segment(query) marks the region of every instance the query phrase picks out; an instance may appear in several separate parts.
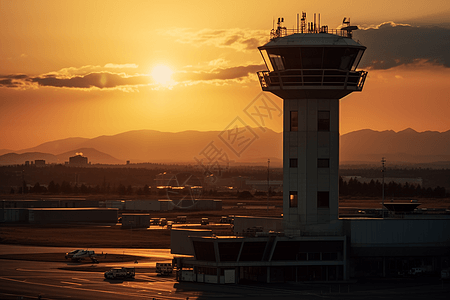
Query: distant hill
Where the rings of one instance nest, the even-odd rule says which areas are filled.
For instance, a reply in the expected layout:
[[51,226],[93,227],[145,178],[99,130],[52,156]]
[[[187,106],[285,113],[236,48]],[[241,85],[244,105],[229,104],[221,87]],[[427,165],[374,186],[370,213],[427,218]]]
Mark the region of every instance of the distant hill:
[[88,138],[74,137],[63,139],[47,142],[39,145],[35,147],[21,150],[15,152],[19,154],[27,152],[35,152],[50,153],[56,155],[64,152],[68,152],[80,147],[78,146],[82,143],[89,140]]
[[[242,164],[250,164],[267,165],[267,159],[271,158],[271,166],[278,167],[282,165],[282,133],[278,133],[268,129],[264,131],[259,128],[246,128],[246,134],[242,136],[235,135],[236,131],[187,131],[174,133],[151,130],[141,130],[131,131],[109,136],[101,136],[89,139],[85,138],[69,138],[45,143],[29,149],[18,151],[18,153],[29,152],[45,152],[54,155],[59,163],[63,163],[78,152],[83,152],[92,163],[113,164],[122,164],[129,160],[133,163],[151,162],[156,163],[180,163],[197,164],[197,159],[206,165],[210,156],[214,155],[214,150],[219,150],[221,154],[226,153],[230,161]],[[398,132],[390,131],[376,131],[365,129],[342,135],[340,139],[340,164],[378,164],[383,156],[391,163],[408,164],[430,164],[447,166],[450,161],[450,130],[442,133],[433,131],[419,132],[409,129]],[[2,157],[0,155],[0,164],[4,164]]]
[[405,163],[426,163],[450,161],[450,130],[442,133],[434,131],[417,132],[410,128],[398,132],[390,131],[375,131],[367,129],[348,133],[341,136],[340,143],[340,163],[360,162],[379,162],[383,156],[390,162]]
[[107,154],[100,152],[95,149],[89,148],[81,148],[57,155],[52,154],[48,153],[34,152],[29,152],[17,154],[18,153],[11,153],[0,155],[0,165],[10,165],[23,164],[27,161],[33,162],[36,160],[45,160],[47,164],[58,163],[63,164],[69,161],[69,157],[76,155],[76,153],[83,153],[83,155],[88,157],[90,163],[95,164],[123,164],[126,162],[117,159]]
[[11,153],[0,155],[0,165],[9,165],[24,164],[26,160],[27,161],[44,160],[48,163],[58,163],[58,159],[55,155],[47,153],[33,152],[28,152],[19,154],[15,153]]
[[6,149],[0,149],[0,155],[9,154],[7,153],[12,153],[16,152],[14,150]]
[[75,156],[77,153],[81,154],[82,152],[82,155],[88,157],[88,162],[92,163],[93,164],[123,164],[126,162],[115,158],[108,154],[104,153],[92,148],[79,148],[74,150],[57,155],[58,161],[60,162],[64,162],[69,161],[69,157]]

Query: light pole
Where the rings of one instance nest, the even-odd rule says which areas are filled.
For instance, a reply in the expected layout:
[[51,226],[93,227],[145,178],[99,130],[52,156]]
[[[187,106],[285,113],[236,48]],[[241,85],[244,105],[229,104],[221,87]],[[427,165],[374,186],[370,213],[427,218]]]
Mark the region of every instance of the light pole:
[[267,211],[268,213],[269,204],[269,200],[270,184],[270,172],[269,174],[270,166],[270,159],[268,159],[267,177],[267,189],[268,187],[267,194]]
[[385,170],[385,163],[386,161],[384,157],[383,156],[381,161],[382,165],[382,170],[381,168],[382,176],[382,217],[384,220],[384,197],[385,199],[384,192],[384,180],[385,174],[384,176]]

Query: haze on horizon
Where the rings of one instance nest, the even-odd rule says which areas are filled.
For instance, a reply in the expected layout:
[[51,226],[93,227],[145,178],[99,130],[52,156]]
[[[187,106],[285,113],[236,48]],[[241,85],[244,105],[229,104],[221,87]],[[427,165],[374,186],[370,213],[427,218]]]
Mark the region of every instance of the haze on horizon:
[[[166,132],[223,130],[238,117],[244,125],[253,126],[263,125],[277,132],[282,131],[282,119],[275,113],[262,124],[255,124],[248,109],[262,92],[255,72],[266,69],[257,47],[268,41],[273,18],[284,17],[287,28],[296,26],[297,13],[307,12],[308,21],[312,21],[315,13],[321,13],[321,24],[337,29],[344,17],[350,17],[352,24],[361,27],[353,36],[368,48],[359,68],[370,71],[363,92],[352,94],[341,100],[341,134],[363,129],[400,131],[409,128],[419,131],[446,131],[450,129],[450,4],[447,0],[417,1],[396,1],[358,2],[345,5],[330,1],[319,3],[288,1],[274,7],[273,1],[229,1],[225,2],[175,1],[154,2],[144,1],[8,1],[0,0],[1,19],[0,50],[0,149],[18,150],[33,147],[45,142],[71,137],[91,138],[134,130],[149,129]],[[274,106],[282,107],[281,99],[266,94]]]

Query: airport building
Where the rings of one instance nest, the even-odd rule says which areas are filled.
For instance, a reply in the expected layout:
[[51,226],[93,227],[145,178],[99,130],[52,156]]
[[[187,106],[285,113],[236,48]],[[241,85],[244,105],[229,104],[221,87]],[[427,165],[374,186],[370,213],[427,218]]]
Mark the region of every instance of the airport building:
[[84,156],[81,155],[83,154],[77,154],[77,155],[70,157],[69,158],[69,166],[87,166],[88,164],[88,158]]
[[358,29],[345,19],[343,25],[339,30],[333,30],[314,22],[307,23],[305,12],[295,30],[283,26],[283,18],[278,19],[277,28],[272,30],[270,41],[259,48],[268,70],[257,72],[262,89],[281,97],[284,103],[283,136],[283,217],[278,219],[250,218],[235,218],[235,236],[216,236],[203,232],[174,230],[177,239],[172,239],[172,253],[192,256],[187,258],[176,258],[178,270],[178,280],[215,283],[237,283],[245,281],[272,282],[304,281],[327,282],[345,281],[358,276],[397,276],[414,267],[422,267],[432,272],[448,267],[450,262],[450,215],[446,213],[438,215],[416,213],[415,206],[407,203],[389,206],[389,211],[378,218],[339,218],[338,210],[339,204],[338,178],[339,158],[339,100],[352,92],[361,92],[368,72],[356,70],[366,47],[352,39],[352,31]]

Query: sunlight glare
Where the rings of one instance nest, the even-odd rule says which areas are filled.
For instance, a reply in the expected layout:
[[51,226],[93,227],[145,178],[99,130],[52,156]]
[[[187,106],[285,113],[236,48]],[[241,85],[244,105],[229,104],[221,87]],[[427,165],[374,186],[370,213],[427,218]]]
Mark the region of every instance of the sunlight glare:
[[170,83],[172,80],[171,75],[172,77],[173,72],[168,66],[164,65],[158,65],[153,68],[151,74],[154,80],[158,83],[162,85],[166,85]]

